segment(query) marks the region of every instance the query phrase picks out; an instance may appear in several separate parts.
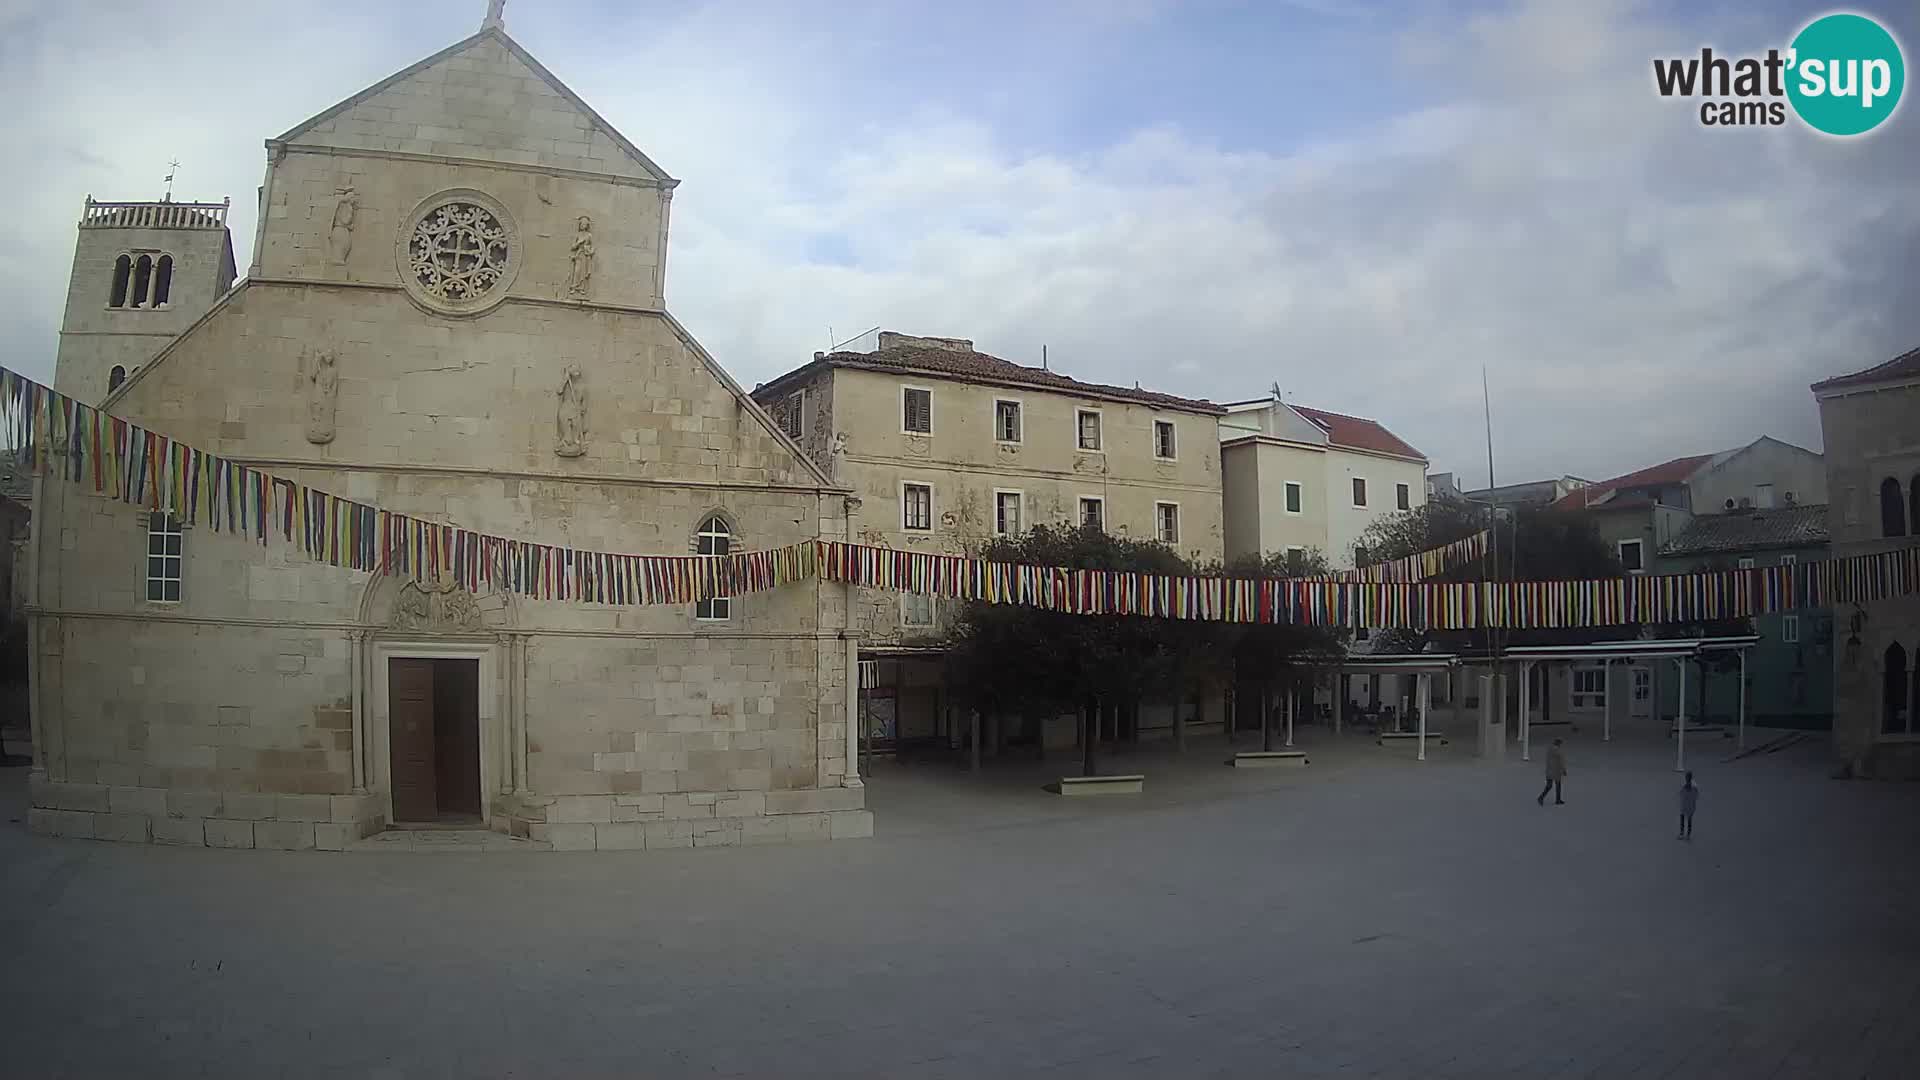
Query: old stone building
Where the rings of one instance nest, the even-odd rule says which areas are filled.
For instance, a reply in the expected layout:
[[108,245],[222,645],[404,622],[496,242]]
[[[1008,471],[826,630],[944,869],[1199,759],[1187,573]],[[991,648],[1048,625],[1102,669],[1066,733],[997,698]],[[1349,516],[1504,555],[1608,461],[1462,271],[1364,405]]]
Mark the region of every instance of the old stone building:
[[[1875,367],[1815,383],[1812,389],[1820,410],[1827,468],[1828,520],[1832,556],[1839,558],[1890,551],[1920,543],[1920,348]],[[1920,776],[1920,622],[1920,596],[1904,595],[1863,605],[1843,604],[1834,610],[1834,743],[1838,758],[1858,775],[1905,777]]]
[[[1223,553],[1217,404],[1145,390],[1083,382],[1046,367],[1022,365],[978,351],[970,340],[880,332],[875,351],[818,353],[812,361],[755,389],[754,395],[833,478],[853,488],[859,503],[848,522],[855,541],[900,550],[963,554],[998,536],[1018,535],[1034,525],[1092,525],[1121,535],[1163,542],[1196,563],[1216,561]],[[954,738],[967,717],[950,715],[951,696],[943,693],[938,663],[948,614],[933,597],[857,589],[851,623],[866,656],[884,668],[873,676],[879,738]],[[1204,705],[1182,701],[1148,707],[1139,722],[1142,727],[1170,727],[1176,708],[1200,720]],[[1071,720],[1056,725],[1059,739],[1072,740]]]
[[[206,450],[395,512],[530,541],[641,554],[714,554],[846,536],[846,499],[663,306],[672,179],[507,36],[495,12],[479,32],[269,140],[259,226],[245,280],[226,290],[213,228],[167,204],[116,205],[114,226],[83,221],[67,329],[150,326],[161,345],[149,360],[64,337],[58,379],[121,416]],[[685,607],[590,606],[358,574],[46,481],[31,555],[35,740],[32,824],[39,832],[238,847],[338,848],[393,824],[468,822],[573,849],[683,846],[866,835],[871,827],[857,776],[848,774],[848,684],[854,664],[843,588],[816,580]],[[179,328],[154,311],[151,248],[172,255],[174,303],[204,308]],[[147,308],[131,309],[140,258],[148,258]],[[134,286],[117,279],[119,256],[135,255]],[[137,220],[176,231],[105,234]],[[114,365],[139,369],[107,393]]]

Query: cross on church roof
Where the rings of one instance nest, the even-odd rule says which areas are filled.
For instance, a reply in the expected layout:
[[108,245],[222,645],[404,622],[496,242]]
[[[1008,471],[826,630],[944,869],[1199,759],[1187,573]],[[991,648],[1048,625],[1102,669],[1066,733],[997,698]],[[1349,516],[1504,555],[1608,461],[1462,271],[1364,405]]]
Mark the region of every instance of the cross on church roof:
[[481,30],[494,29],[504,29],[504,10],[505,0],[489,0],[487,13],[483,21]]

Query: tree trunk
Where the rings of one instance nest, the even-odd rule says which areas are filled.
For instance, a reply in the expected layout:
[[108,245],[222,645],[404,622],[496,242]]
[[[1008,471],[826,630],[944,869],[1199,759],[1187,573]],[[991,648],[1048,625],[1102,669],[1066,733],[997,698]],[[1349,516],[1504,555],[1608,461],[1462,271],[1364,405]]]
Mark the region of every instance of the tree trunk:
[[1272,750],[1272,735],[1271,710],[1272,689],[1270,684],[1263,684],[1260,697],[1261,748],[1263,752]]

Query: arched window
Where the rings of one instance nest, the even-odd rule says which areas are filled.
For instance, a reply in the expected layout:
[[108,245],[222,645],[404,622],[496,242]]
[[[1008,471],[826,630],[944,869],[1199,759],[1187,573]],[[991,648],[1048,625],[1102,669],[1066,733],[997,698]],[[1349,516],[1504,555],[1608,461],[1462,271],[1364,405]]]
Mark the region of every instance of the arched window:
[[153,290],[153,307],[158,308],[166,307],[169,303],[170,295],[171,276],[173,271],[173,260],[170,255],[162,255],[155,266]]
[[144,307],[148,299],[152,273],[152,258],[147,255],[141,255],[134,264],[134,280],[131,307],[137,309]]
[[124,307],[126,303],[132,270],[132,261],[129,255],[123,254],[116,259],[110,293],[109,306],[113,308]]
[[1906,734],[1910,731],[1911,722],[1906,653],[1898,642],[1890,643],[1884,655],[1883,692],[1883,732],[1889,734]]
[[[705,556],[723,556],[730,553],[731,533],[726,522],[720,515],[710,515],[701,522],[696,537],[696,553]],[[695,615],[696,620],[719,621],[728,619],[730,614],[730,597],[717,596],[697,601]]]
[[1880,497],[1883,537],[1899,537],[1907,535],[1907,515],[1903,500],[1901,485],[1898,480],[1890,477],[1883,480],[1880,489]]
[[109,376],[109,393],[115,390],[126,380],[127,372],[124,366],[116,365],[111,368]]

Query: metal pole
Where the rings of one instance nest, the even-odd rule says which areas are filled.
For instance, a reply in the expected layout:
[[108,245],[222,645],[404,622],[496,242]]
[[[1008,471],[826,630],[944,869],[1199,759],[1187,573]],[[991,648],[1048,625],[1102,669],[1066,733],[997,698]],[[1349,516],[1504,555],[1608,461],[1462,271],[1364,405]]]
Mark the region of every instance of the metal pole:
[[1747,673],[1746,669],[1747,649],[1743,647],[1739,651],[1739,707],[1737,743],[1737,749],[1745,749],[1745,729],[1747,722]]
[[1613,692],[1612,673],[1615,663],[1610,659],[1605,662],[1603,674],[1603,703],[1604,707],[1603,720],[1603,742],[1610,742],[1611,719],[1615,694]]
[[1521,666],[1521,681],[1518,705],[1522,761],[1530,761],[1530,694],[1534,662],[1523,662]]
[[1423,762],[1426,758],[1426,739],[1428,724],[1427,716],[1430,699],[1431,675],[1425,671],[1418,675],[1418,706],[1419,712],[1418,723],[1419,737],[1417,759]]
[[1346,691],[1344,668],[1336,666],[1335,670],[1333,698],[1334,720],[1334,730],[1337,736],[1343,731],[1344,705]]
[[1263,684],[1260,693],[1260,715],[1262,743],[1261,748],[1264,753],[1272,751],[1272,735],[1270,691],[1269,687]]
[[1676,759],[1675,772],[1684,772],[1684,743],[1686,719],[1686,675],[1685,658],[1680,658],[1675,660],[1679,671],[1679,699],[1677,713],[1676,744]]
[[1290,687],[1286,703],[1286,711],[1285,716],[1286,726],[1284,747],[1292,748],[1294,742],[1294,726],[1297,695],[1295,688]]
[[982,721],[981,714],[978,709],[970,710],[970,771],[978,772],[981,764],[981,731]]

